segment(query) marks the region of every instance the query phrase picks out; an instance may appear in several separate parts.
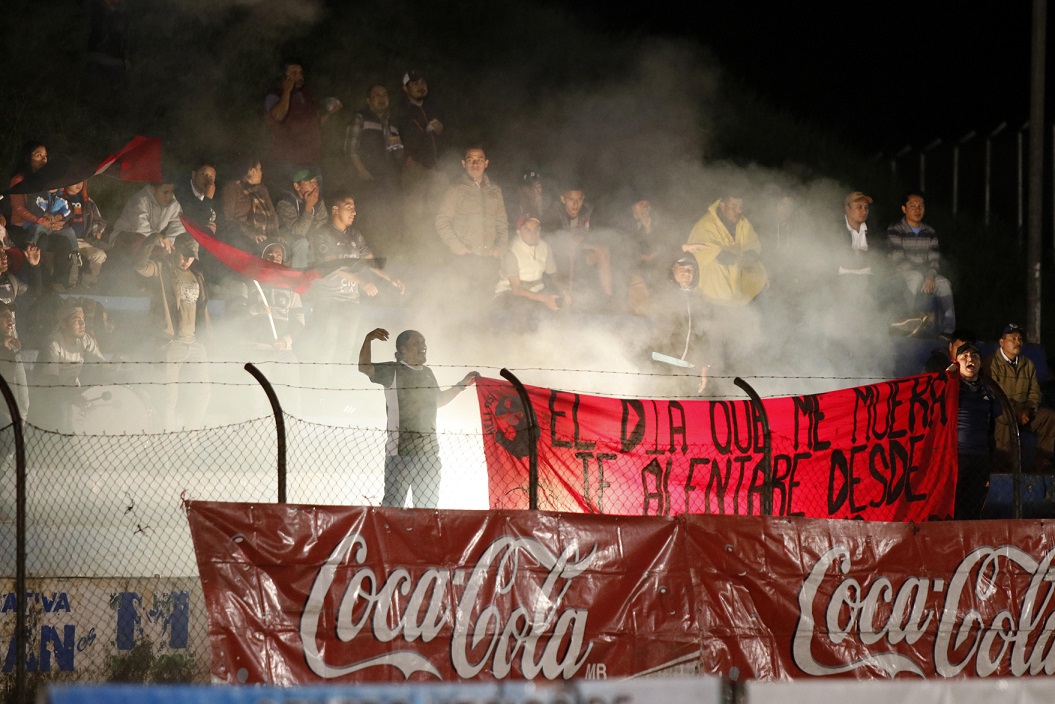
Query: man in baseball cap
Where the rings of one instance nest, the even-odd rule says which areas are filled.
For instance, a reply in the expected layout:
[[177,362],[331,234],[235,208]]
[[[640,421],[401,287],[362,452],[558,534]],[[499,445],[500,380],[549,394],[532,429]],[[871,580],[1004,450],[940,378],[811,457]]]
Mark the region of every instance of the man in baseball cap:
[[829,230],[828,260],[826,266],[832,287],[832,303],[841,308],[841,315],[862,334],[872,324],[873,316],[861,314],[866,311],[874,311],[877,303],[883,300],[882,256],[870,235],[868,220],[873,199],[861,191],[853,191],[844,197],[843,217],[838,219]]
[[411,69],[404,73],[402,80],[404,99],[394,118],[404,146],[404,155],[408,164],[414,164],[430,169],[434,168],[443,148],[444,118],[429,94],[429,87],[424,73],[417,69]]
[[413,69],[406,71],[402,78],[404,96],[399,105],[393,107],[392,119],[402,144],[402,188],[404,200],[403,207],[407,237],[413,244],[409,246],[429,246],[434,239],[432,235],[432,222],[448,183],[448,177],[436,167],[446,147],[445,126],[448,118],[430,93],[425,75],[421,70]]
[[844,222],[849,235],[849,246],[848,255],[845,248],[839,264],[839,276],[850,275],[854,276],[863,275],[872,276],[873,271],[867,236],[868,230],[867,221],[873,199],[859,191],[855,191],[846,196],[844,203]]
[[274,203],[280,226],[279,235],[290,255],[289,264],[296,268],[307,268],[310,255],[309,239],[314,231],[326,225],[331,217],[325,201],[321,196],[320,175],[317,169],[311,166],[296,169],[291,176],[291,187],[284,191]]
[[170,240],[161,233],[155,233],[146,239],[137,255],[135,272],[147,280],[146,287],[152,296],[151,311],[154,327],[153,331],[158,345],[157,360],[165,363],[162,368],[166,383],[162,385],[160,402],[165,430],[202,427],[210,396],[210,391],[206,349],[200,336],[199,324],[207,325],[207,291],[202,273],[191,267],[198,256],[198,243],[186,232]]
[[552,250],[547,242],[541,239],[541,224],[537,217],[525,213],[517,221],[516,236],[511,241],[501,260],[498,283],[495,288],[495,301],[496,309],[506,314],[508,320],[517,331],[531,330],[537,326],[539,320],[548,315],[547,311],[554,313],[560,310],[564,292],[558,289],[555,283],[557,268]]
[[[1001,327],[998,350],[984,363],[985,374],[1001,388],[1011,403],[1020,432],[1036,433],[1037,445],[1036,469],[1040,471],[1051,471],[1055,445],[1055,410],[1040,406],[1042,395],[1035,365],[1029,358],[1023,355],[1023,330],[1018,324],[1011,322]],[[996,423],[995,436],[998,466],[1008,470],[1016,455],[1015,448],[1016,439],[1008,418],[1006,413]]]
[[523,171],[518,184],[518,199],[509,209],[510,221],[514,229],[518,224],[521,217],[525,215],[529,215],[540,220],[543,212],[543,178],[538,170],[529,168]]

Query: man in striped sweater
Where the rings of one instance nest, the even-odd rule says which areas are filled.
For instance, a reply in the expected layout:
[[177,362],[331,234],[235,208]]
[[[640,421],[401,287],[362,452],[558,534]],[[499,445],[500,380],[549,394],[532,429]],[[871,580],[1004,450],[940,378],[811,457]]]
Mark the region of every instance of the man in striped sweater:
[[925,199],[920,191],[909,191],[903,199],[902,211],[905,215],[900,221],[890,226],[887,231],[892,266],[904,282],[903,293],[910,313],[933,313],[936,317],[935,323],[938,333],[951,333],[956,327],[955,309],[951,285],[947,278],[939,274],[940,256],[938,235],[934,228],[922,222],[925,212]]

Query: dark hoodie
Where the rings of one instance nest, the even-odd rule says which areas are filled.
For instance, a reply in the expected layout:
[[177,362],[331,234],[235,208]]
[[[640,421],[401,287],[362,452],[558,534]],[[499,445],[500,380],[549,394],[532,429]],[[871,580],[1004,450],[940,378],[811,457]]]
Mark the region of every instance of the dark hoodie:
[[[656,291],[652,302],[653,340],[653,351],[686,361],[698,366],[705,364],[708,357],[707,341],[705,329],[709,318],[709,306],[700,294],[697,287],[699,271],[695,257],[690,254],[682,254],[669,263],[667,280]],[[674,279],[673,270],[674,264],[680,262],[693,269],[693,279],[689,288],[682,288]]]

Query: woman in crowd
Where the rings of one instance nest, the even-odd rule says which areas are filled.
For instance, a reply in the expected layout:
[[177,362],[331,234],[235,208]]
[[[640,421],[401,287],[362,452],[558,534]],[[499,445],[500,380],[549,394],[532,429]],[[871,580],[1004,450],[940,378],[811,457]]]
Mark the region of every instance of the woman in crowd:
[[223,213],[228,225],[227,241],[248,251],[257,252],[265,241],[278,238],[280,225],[277,213],[267,188],[262,182],[263,174],[260,160],[254,156],[244,159],[238,166],[239,178],[227,184],[222,193]]

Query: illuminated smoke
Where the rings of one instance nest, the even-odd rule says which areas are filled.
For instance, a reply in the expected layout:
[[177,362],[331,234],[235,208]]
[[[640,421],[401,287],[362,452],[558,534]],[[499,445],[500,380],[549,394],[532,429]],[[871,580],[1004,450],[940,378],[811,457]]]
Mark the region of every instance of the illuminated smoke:
[[[504,189],[508,206],[515,200],[516,179],[527,166],[542,169],[550,198],[561,184],[580,183],[595,206],[598,225],[623,207],[631,190],[651,196],[656,214],[684,241],[693,225],[731,178],[744,182],[746,214],[760,234],[772,285],[762,299],[713,327],[724,375],[750,377],[763,394],[794,393],[853,385],[855,375],[889,374],[891,349],[885,330],[888,321],[865,309],[852,310],[855,319],[875,318],[873,336],[851,333],[841,312],[834,313],[830,293],[818,283],[832,271],[831,256],[820,233],[840,226],[842,198],[851,190],[869,190],[868,184],[841,184],[819,176],[804,176],[800,167],[777,170],[716,160],[715,120],[729,118],[731,87],[710,54],[685,42],[639,41],[635,62],[614,61],[612,72],[599,76],[593,67],[553,88],[532,71],[530,58],[462,66],[456,80],[446,80],[460,70],[436,48],[426,50],[437,70],[430,78],[430,92],[448,108],[452,141],[443,166],[455,176],[460,148],[473,140],[484,143],[491,161],[489,173]],[[139,53],[134,73],[147,118],[166,126],[165,142],[180,154],[209,153],[222,161],[261,134],[263,95],[285,52],[330,20],[321,2],[290,3],[279,0],[187,0],[140,11],[139,36],[168,36],[179,26],[179,55]],[[470,367],[494,376],[501,367],[517,368],[526,383],[617,395],[654,395],[654,380],[645,374],[640,355],[649,346],[643,322],[620,317],[558,318],[525,340],[493,332],[485,315],[488,300],[467,302],[460,309],[433,306],[449,275],[428,260],[414,264],[394,258],[389,266],[410,284],[414,308],[365,309],[359,335],[380,324],[394,333],[411,326],[424,332],[429,341],[430,357],[442,384],[453,383]],[[411,61],[409,50],[393,42],[391,52],[359,74],[349,56],[363,54],[364,48],[335,45],[334,53],[309,60],[308,82],[319,99],[333,92],[353,111],[358,88],[380,72],[396,101],[401,73]],[[382,393],[350,366],[334,378],[334,385],[346,389],[353,416],[376,418]],[[786,193],[796,200],[792,246],[777,253],[774,229],[775,202]],[[247,398],[214,415],[233,419],[259,413],[265,407],[250,385]],[[326,69],[338,66],[355,77],[348,86]],[[240,350],[210,349],[213,359],[238,358]],[[757,379],[768,377],[833,376],[847,379]],[[876,208],[870,237],[875,242],[882,217]],[[233,371],[213,374],[221,378],[240,378],[244,373],[232,365]],[[353,366],[359,347],[347,351],[347,363]],[[390,347],[378,346],[380,359],[389,359]],[[220,392],[213,397],[214,407],[226,397]]]

